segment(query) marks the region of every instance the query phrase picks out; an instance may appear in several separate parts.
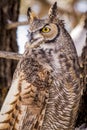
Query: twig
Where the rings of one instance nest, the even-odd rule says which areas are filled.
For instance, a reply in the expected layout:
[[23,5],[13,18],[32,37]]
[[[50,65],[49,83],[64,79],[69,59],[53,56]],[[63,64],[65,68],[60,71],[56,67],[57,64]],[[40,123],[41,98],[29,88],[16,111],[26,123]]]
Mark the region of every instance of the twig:
[[0,51],[0,58],[4,58],[8,59],[19,60],[22,56],[22,54],[14,53],[12,52]]
[[7,30],[15,28],[19,26],[26,25],[30,24],[29,23],[28,21],[25,21],[21,22],[16,22],[8,23],[6,26],[6,28]]

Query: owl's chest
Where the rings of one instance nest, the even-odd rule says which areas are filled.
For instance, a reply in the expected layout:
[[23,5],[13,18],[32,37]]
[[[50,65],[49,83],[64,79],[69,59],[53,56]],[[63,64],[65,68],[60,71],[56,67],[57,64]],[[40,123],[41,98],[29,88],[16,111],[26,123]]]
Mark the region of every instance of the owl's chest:
[[21,64],[22,68],[20,69],[22,69],[25,75],[27,80],[29,81],[27,82],[34,82],[32,83],[38,84],[38,86],[42,85],[41,86],[47,85],[45,84],[48,83],[48,79],[51,78],[52,73],[56,71],[59,71],[57,70],[61,67],[60,66],[57,56],[52,49],[42,50],[44,49],[39,49],[37,50],[31,50],[33,51],[29,54],[28,58],[25,58],[22,62],[22,66]]
[[45,48],[47,49],[41,48],[40,50],[36,51],[31,55],[33,55],[33,59],[34,57],[42,67],[48,70],[50,68],[54,70],[52,71],[58,70],[60,67],[61,66],[58,58],[58,54],[56,53],[54,48]]

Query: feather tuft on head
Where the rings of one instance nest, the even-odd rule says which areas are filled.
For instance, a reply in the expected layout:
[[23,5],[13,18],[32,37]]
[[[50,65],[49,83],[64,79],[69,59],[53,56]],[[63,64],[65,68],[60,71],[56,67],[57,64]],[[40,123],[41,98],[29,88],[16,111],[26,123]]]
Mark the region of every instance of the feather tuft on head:
[[27,11],[27,14],[28,20],[31,24],[35,19],[38,19],[38,17],[35,13],[35,12],[32,11],[30,7],[29,7]]
[[49,15],[50,21],[53,21],[57,16],[58,9],[57,8],[57,2],[55,2],[52,6],[49,11]]

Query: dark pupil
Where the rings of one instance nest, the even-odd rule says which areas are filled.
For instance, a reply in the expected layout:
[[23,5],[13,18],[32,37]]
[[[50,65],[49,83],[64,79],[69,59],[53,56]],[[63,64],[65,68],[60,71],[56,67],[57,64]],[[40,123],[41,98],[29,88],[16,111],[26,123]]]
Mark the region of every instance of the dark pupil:
[[45,28],[45,31],[47,31],[47,28]]

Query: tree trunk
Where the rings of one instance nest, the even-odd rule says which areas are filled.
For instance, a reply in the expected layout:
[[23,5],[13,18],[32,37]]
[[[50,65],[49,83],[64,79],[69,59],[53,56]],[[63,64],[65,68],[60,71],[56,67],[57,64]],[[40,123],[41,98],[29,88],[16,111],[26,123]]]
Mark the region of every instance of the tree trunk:
[[[9,24],[7,23],[18,21],[19,10],[20,4],[20,0],[0,0],[0,50],[5,51],[17,52],[18,50],[17,42],[16,39],[17,39],[16,34],[16,30],[18,29],[13,29],[7,30],[6,28],[6,24]],[[13,73],[17,63],[17,61],[12,60],[0,59],[0,108],[5,97],[7,91],[11,84]]]

